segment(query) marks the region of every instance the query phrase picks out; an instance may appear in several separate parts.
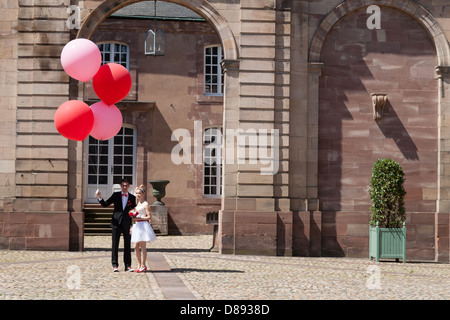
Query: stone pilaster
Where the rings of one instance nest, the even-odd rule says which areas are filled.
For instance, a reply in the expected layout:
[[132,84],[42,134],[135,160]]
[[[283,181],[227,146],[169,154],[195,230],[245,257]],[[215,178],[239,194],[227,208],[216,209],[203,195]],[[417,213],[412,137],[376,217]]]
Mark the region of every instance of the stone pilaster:
[[[70,39],[70,30],[66,28],[67,8],[70,4],[70,0],[53,1],[49,0],[34,1],[26,0],[19,0],[17,30],[17,79],[15,157],[15,202],[13,210],[24,217],[20,220],[29,231],[19,235],[25,239],[15,243],[15,248],[24,249],[48,246],[57,249],[69,249],[69,211],[73,211],[73,201],[68,200],[68,188],[69,155],[74,144],[58,134],[53,122],[54,113],[61,103],[69,100],[69,77],[62,68],[60,62],[60,53],[63,47]],[[31,223],[35,227],[26,227]],[[40,221],[33,218],[40,216]],[[62,217],[55,218],[55,214]],[[10,234],[11,237],[19,236]],[[76,196],[80,198],[80,192]]]
[[289,24],[285,22],[289,17],[289,13],[278,11],[276,5],[276,1],[254,1],[248,0],[241,2],[241,44],[240,94],[239,129],[243,131],[246,139],[242,139],[238,146],[238,172],[237,210],[274,211],[279,205],[275,198],[287,196],[287,188],[283,186],[283,179],[279,173],[287,169],[283,156],[283,149],[279,148],[277,155],[279,161],[273,162],[275,174],[263,174],[268,159],[262,157],[261,150],[261,130],[267,130],[268,134],[275,132],[279,133],[280,137],[286,132],[282,126],[286,126],[288,113],[283,111],[283,104],[286,109],[288,105],[289,79],[285,75],[283,64],[289,51]]
[[[2,35],[0,39],[0,71],[1,75],[0,80],[0,110],[2,117],[2,127],[0,133],[0,212],[6,212],[11,211],[15,200],[15,175],[16,165],[15,161],[16,153],[16,137],[15,133],[16,119],[16,109],[17,101],[16,96],[18,88],[17,83],[17,67],[18,61],[17,57],[18,53],[17,49],[18,35],[16,27],[19,10],[18,2],[13,1],[3,1],[0,13]],[[2,220],[0,217],[0,230],[1,232]]]
[[[278,245],[283,245],[282,252],[291,252],[290,242],[281,241],[277,236],[278,230],[288,230],[284,233],[289,238],[291,227],[289,214],[278,216],[276,211],[289,210],[288,188],[289,152],[289,93],[290,79],[289,75],[290,63],[290,12],[275,0],[256,1],[252,0],[241,1],[240,64],[238,77],[239,89],[237,109],[230,105],[225,105],[224,126],[226,130],[225,138],[224,205],[220,215],[221,253],[244,253],[248,252],[268,254],[276,254]],[[253,244],[256,240],[262,245],[255,251]],[[232,89],[227,85],[227,92]]]
[[322,63],[309,62],[308,67],[308,108],[307,145],[307,183],[306,196],[307,200],[306,202],[308,211],[319,211],[318,188],[318,141],[319,133],[318,135],[319,125],[319,78],[322,73]]
[[[234,253],[234,211],[236,208],[236,201],[237,189],[236,184],[238,171],[236,162],[224,161],[222,168],[222,202],[221,206],[222,210],[219,213],[218,240],[218,245],[220,253],[229,254]],[[222,61],[222,68],[224,72],[224,87],[226,91],[224,94],[224,107],[223,126],[225,130],[224,134],[223,149],[223,155],[225,160],[228,156],[227,151],[230,144],[234,146],[233,136],[229,137],[226,131],[227,128],[233,131],[238,129],[239,123],[238,117],[239,111],[239,60],[234,60],[226,59]]]
[[308,42],[308,23],[307,8],[308,4],[303,2],[293,2],[291,12],[291,47],[290,54],[291,58],[290,69],[290,97],[289,114],[290,122],[289,175],[289,184],[290,210],[297,211],[307,210],[307,193],[308,153],[306,152],[308,143],[308,69],[308,58],[307,54]]
[[448,118],[450,114],[450,67],[446,66],[437,66],[436,71],[439,83],[439,104],[438,135],[438,183],[437,212],[435,216],[435,243],[436,249],[435,260],[448,262],[450,255],[450,223],[449,219],[450,205],[450,147],[448,143],[450,136],[450,122]]

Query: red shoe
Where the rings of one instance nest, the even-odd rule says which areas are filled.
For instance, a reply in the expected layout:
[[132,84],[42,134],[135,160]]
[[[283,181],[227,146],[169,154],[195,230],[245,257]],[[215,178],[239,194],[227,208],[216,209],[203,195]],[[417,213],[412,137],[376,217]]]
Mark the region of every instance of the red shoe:
[[142,268],[141,268],[137,271],[135,271],[139,273],[146,272],[147,268],[146,266]]

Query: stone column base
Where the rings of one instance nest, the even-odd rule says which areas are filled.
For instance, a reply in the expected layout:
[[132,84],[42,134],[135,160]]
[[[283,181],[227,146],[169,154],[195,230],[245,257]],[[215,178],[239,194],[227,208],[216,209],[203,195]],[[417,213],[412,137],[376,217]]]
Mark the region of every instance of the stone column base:
[[156,234],[163,235],[168,235],[168,210],[167,206],[154,205],[150,205],[151,219],[151,225]]

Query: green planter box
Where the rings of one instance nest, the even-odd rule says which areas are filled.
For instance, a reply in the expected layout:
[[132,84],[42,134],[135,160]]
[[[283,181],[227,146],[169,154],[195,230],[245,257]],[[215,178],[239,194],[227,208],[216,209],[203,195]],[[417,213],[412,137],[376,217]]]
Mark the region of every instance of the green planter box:
[[406,227],[404,222],[402,228],[380,228],[377,222],[377,227],[370,226],[369,235],[369,259],[375,258],[378,263],[379,259],[388,258],[402,259],[403,263],[407,262],[406,261]]

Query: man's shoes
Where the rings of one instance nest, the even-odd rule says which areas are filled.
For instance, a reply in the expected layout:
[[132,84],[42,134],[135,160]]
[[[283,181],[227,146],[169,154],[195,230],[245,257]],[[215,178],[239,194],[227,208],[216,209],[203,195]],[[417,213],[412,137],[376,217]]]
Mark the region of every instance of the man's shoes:
[[[128,272],[132,272],[135,270],[129,267],[125,267],[125,271]],[[113,272],[119,272],[119,270],[117,266],[113,266]]]

